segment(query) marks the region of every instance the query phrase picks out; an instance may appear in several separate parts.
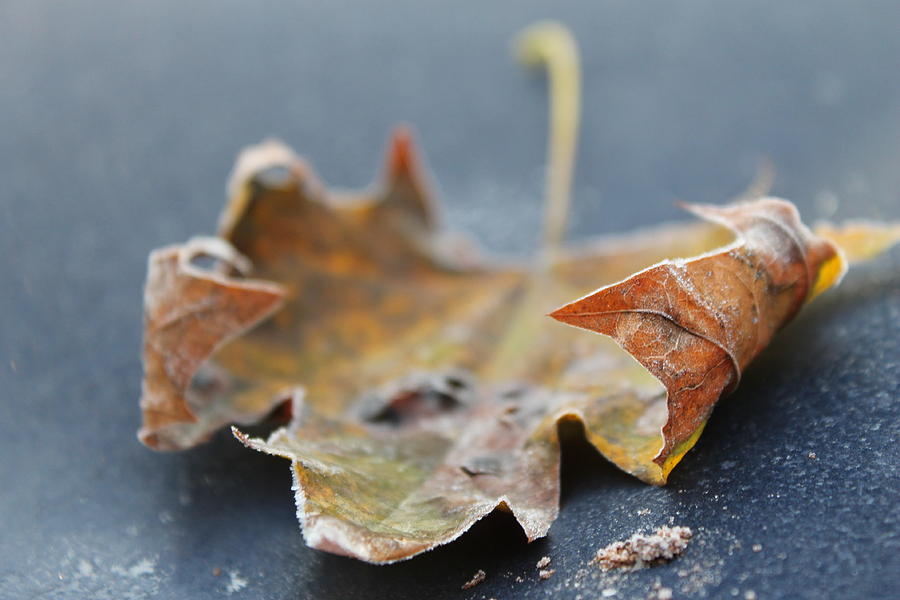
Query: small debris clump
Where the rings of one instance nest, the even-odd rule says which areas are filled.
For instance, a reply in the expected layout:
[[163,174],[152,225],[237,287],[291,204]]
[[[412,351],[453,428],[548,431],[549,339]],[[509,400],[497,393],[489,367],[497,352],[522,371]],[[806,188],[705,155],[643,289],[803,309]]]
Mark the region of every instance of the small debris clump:
[[548,556],[543,556],[536,564],[536,568],[539,569],[544,569],[550,565],[551,561],[550,557]]
[[555,569],[541,569],[538,574],[539,578],[542,580],[546,580],[550,578],[555,572]]
[[482,570],[478,570],[472,577],[469,581],[462,585],[461,589],[466,590],[470,589],[478,585],[483,582],[486,578],[486,573]]
[[628,540],[615,542],[597,551],[595,560],[605,572],[615,568],[639,568],[664,562],[671,560],[681,554],[686,548],[693,534],[690,528],[681,526],[661,526],[652,535],[636,534],[632,535]]
[[751,550],[755,553],[761,552],[762,550],[762,545],[760,544],[753,544]]
[[656,595],[655,600],[672,600],[673,596],[672,589],[667,587],[663,587],[656,591]]
[[649,596],[647,596],[647,600],[673,600],[673,591],[671,588],[662,586],[659,580],[657,579],[653,586]]

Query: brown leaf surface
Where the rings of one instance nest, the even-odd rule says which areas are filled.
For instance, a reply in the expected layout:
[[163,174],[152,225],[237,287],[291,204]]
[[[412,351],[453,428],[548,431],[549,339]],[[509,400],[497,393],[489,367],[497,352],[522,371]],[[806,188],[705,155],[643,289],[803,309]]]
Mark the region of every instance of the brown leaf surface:
[[195,396],[193,406],[187,401],[188,384],[204,359],[222,344],[239,335],[275,311],[283,301],[284,293],[281,287],[268,282],[236,279],[200,269],[192,261],[201,256],[216,258],[243,271],[250,270],[249,262],[218,238],[196,238],[181,246],[171,246],[154,251],[150,256],[144,300],[145,322],[144,361],[144,378],[141,401],[144,423],[138,435],[143,443],[158,449],[180,449],[205,440],[212,431],[232,422],[251,423],[259,420],[270,407],[269,401],[260,407],[239,406],[228,401],[216,402]]
[[[467,244],[441,232],[424,173],[408,132],[400,129],[390,142],[382,182],[367,193],[330,194],[301,159],[275,141],[244,151],[236,166],[218,237],[154,252],[147,283],[143,442],[158,449],[183,449],[201,442],[224,423],[257,422],[291,397],[293,421],[264,440],[234,432],[249,447],[291,459],[299,519],[309,546],[378,563],[398,561],[454,539],[497,507],[513,512],[530,540],[544,535],[559,512],[559,421],[581,421],[587,438],[612,462],[647,482],[660,484],[697,438],[718,396],[738,383],[740,371],[805,301],[838,279],[844,265],[833,245],[810,234],[787,201],[767,199],[725,207],[691,207],[709,222],[666,226],[601,240],[553,254],[554,262],[531,270],[484,260]],[[613,336],[593,336],[547,319],[546,313],[581,295],[582,299],[554,312],[556,318]],[[205,270],[192,261],[201,254],[220,260]],[[673,256],[702,256],[648,267]]]
[[217,253],[207,252],[230,266],[230,257],[252,266],[254,276],[272,283],[261,284],[237,278],[233,268],[205,272],[190,264],[191,244],[156,251],[151,258],[146,290],[144,417],[141,440],[156,449],[182,449],[194,445],[228,422],[247,423],[258,421],[302,384],[323,414],[340,414],[349,402],[385,387],[403,387],[437,364],[452,363],[460,368],[472,368],[491,350],[474,339],[503,326],[503,307],[523,277],[515,270],[488,269],[471,261],[471,249],[464,242],[434,235],[436,221],[408,132],[399,129],[390,146],[384,183],[375,192],[344,197],[330,196],[305,163],[279,142],[267,142],[242,153],[231,180],[231,200],[221,217]]
[[555,311],[550,315],[562,322],[610,336],[662,382],[667,390],[667,419],[663,429],[665,443],[654,461],[662,468],[662,480],[686,448],[693,445],[721,393],[738,385],[742,369],[767,346],[775,332],[793,318],[808,299],[838,281],[846,269],[842,255],[833,243],[815,236],[802,224],[794,206],[782,200],[768,198],[721,207],[693,205],[687,208],[699,216],[732,229],[738,237],[735,243],[718,252],[688,261],[670,259],[636,274],[622,282],[600,289]]

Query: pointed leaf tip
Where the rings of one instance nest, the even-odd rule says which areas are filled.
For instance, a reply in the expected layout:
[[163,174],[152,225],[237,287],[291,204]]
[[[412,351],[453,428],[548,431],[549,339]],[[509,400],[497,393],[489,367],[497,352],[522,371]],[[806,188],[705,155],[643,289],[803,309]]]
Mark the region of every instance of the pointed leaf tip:
[[390,177],[395,177],[412,169],[415,159],[414,155],[415,147],[411,127],[402,124],[395,127],[391,133],[387,157],[388,173]]
[[385,205],[411,216],[427,229],[435,229],[437,222],[432,199],[433,195],[430,180],[424,167],[410,127],[406,125],[397,125],[391,134],[385,158],[385,167],[383,201]]

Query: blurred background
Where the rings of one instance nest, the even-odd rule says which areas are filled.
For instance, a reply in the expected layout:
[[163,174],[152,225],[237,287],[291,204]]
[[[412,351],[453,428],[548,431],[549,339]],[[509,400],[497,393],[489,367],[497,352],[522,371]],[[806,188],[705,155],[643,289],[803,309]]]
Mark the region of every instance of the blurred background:
[[[675,565],[616,584],[620,597],[645,597],[655,576],[664,578],[684,597],[740,597],[750,590],[762,597],[882,597],[898,587],[898,406],[900,394],[900,257],[896,250],[867,267],[787,333],[715,416],[704,438],[666,489],[648,488],[618,473],[583,448],[567,453],[562,516],[547,540],[528,547],[504,517],[491,518],[452,547],[395,567],[376,568],[305,549],[294,518],[287,464],[242,450],[227,435],[184,455],[155,455],[137,444],[142,284],[149,250],[214,230],[227,176],[239,149],[271,135],[281,138],[310,161],[324,181],[336,187],[365,187],[378,173],[388,132],[398,122],[412,123],[439,188],[448,222],[499,254],[531,253],[540,230],[547,109],[544,77],[523,70],[511,57],[509,41],[524,26],[549,16],[569,26],[580,44],[583,69],[583,117],[573,196],[573,239],[681,218],[674,201],[721,202],[741,192],[766,156],[777,168],[774,193],[797,202],[806,221],[855,217],[900,220],[900,3],[892,1],[514,2],[213,1],[175,2],[4,0],[0,4],[0,441],[0,598],[199,598],[241,595],[255,598],[596,597],[603,585],[582,591],[563,583],[599,546],[676,515],[711,540],[683,560],[711,575],[688,590]],[[554,553],[559,576],[540,585],[529,569],[544,553]],[[458,588],[478,567],[490,571],[487,583],[464,594]],[[812,472],[806,453],[813,448],[825,460]],[[635,508],[651,507],[650,517],[635,517]],[[746,551],[758,539],[767,552]]]

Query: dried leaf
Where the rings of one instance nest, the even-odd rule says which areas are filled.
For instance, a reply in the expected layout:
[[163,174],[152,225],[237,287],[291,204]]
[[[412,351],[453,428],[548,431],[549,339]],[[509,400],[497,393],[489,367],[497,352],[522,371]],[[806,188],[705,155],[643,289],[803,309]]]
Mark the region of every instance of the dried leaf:
[[[309,546],[378,563],[401,560],[454,539],[495,508],[512,511],[530,540],[545,535],[559,510],[559,421],[581,421],[588,441],[619,467],[649,483],[660,484],[698,437],[719,395],[737,385],[742,370],[804,303],[840,279],[845,267],[837,246],[808,232],[790,203],[770,197],[721,207],[690,206],[706,223],[666,226],[569,248],[555,248],[564,228],[565,215],[553,210],[545,237],[552,246],[531,268],[485,260],[469,243],[442,233],[425,174],[408,131],[399,128],[391,140],[381,183],[368,192],[340,195],[329,192],[304,161],[273,140],[243,152],[234,171],[217,238],[199,238],[151,253],[146,290],[142,442],[161,450],[185,449],[201,442],[222,425],[260,422],[290,399],[290,422],[262,440],[232,429],[246,446],[291,460],[298,515]],[[829,234],[858,258],[885,248],[895,234],[885,233],[878,247],[864,245],[865,231],[843,230]],[[549,197],[566,198],[572,154],[562,151],[549,186]],[[576,57],[563,31],[550,27],[557,54]],[[591,335],[545,318],[549,310],[558,320],[607,335]],[[202,256],[216,261],[212,268],[199,265]],[[569,114],[559,119],[574,131]]]
[[[248,446],[292,459],[299,514],[309,545],[375,562],[397,561],[451,540],[498,506],[512,511],[531,540],[544,535],[558,512],[559,444],[556,425],[562,418],[583,421],[587,437],[608,459],[648,482],[659,483],[693,442],[721,391],[736,384],[740,370],[814,291],[833,282],[843,269],[836,250],[804,229],[790,203],[769,199],[722,208],[692,207],[696,213],[732,228],[739,237],[726,250],[689,262],[665,263],[554,312],[555,317],[609,333],[632,352],[645,369],[605,338],[554,325],[544,317],[548,310],[603,283],[611,283],[670,255],[704,252],[730,239],[727,231],[714,225],[677,225],[594,243],[561,254],[553,268],[533,272],[494,266],[443,242],[408,132],[401,130],[390,144],[385,181],[375,193],[340,199],[328,194],[305,163],[273,141],[245,152],[239,161],[219,239],[154,252],[148,284],[144,442],[165,449],[194,445],[222,423],[257,421],[286,397],[294,396],[293,423],[264,441],[237,434]],[[222,259],[229,268],[202,272],[189,259],[202,252]],[[241,278],[233,267],[249,261],[261,282]],[[607,310],[644,310],[607,317],[595,314]]]
[[733,229],[738,241],[716,253],[688,261],[667,260],[614,285],[596,291],[553,312],[551,316],[563,322],[611,336],[667,387],[667,419],[663,428],[664,444],[654,462],[662,468],[657,481],[663,482],[671,469],[695,442],[721,393],[738,385],[743,368],[766,347],[776,331],[793,318],[805,302],[841,279],[847,267],[835,244],[813,235],[801,222],[795,207],[785,201],[769,198],[722,207],[688,206],[694,214]]
[[[146,291],[144,426],[139,437],[156,449],[182,449],[197,444],[225,423],[254,423],[287,398],[301,382],[324,414],[339,414],[353,399],[386,386],[408,386],[403,379],[448,362],[470,369],[491,350],[472,339],[503,326],[503,307],[523,277],[515,270],[489,270],[472,262],[466,244],[432,235],[435,219],[408,132],[399,129],[390,146],[384,183],[376,193],[341,198],[328,195],[306,165],[281,143],[267,142],[241,155],[231,180],[232,198],[221,219],[215,252],[195,242],[154,252],[151,258]],[[230,266],[236,261],[253,265],[253,274],[271,284],[237,278],[233,270],[202,271],[189,263],[192,253],[209,254]],[[227,342],[256,323],[260,323],[238,339]]]
[[158,449],[181,449],[205,440],[211,432],[229,423],[252,423],[258,421],[272,405],[269,400],[258,406],[238,405],[228,401],[217,403],[197,395],[193,407],[186,401],[185,392],[189,382],[205,358],[223,343],[239,335],[275,311],[283,301],[284,292],[280,286],[267,282],[229,278],[214,272],[205,272],[191,262],[201,256],[214,257],[242,271],[249,271],[250,263],[230,246],[218,238],[196,238],[181,246],[171,246],[154,251],[150,256],[144,300],[145,325],[143,394],[141,400],[144,422],[139,434],[141,442]]

